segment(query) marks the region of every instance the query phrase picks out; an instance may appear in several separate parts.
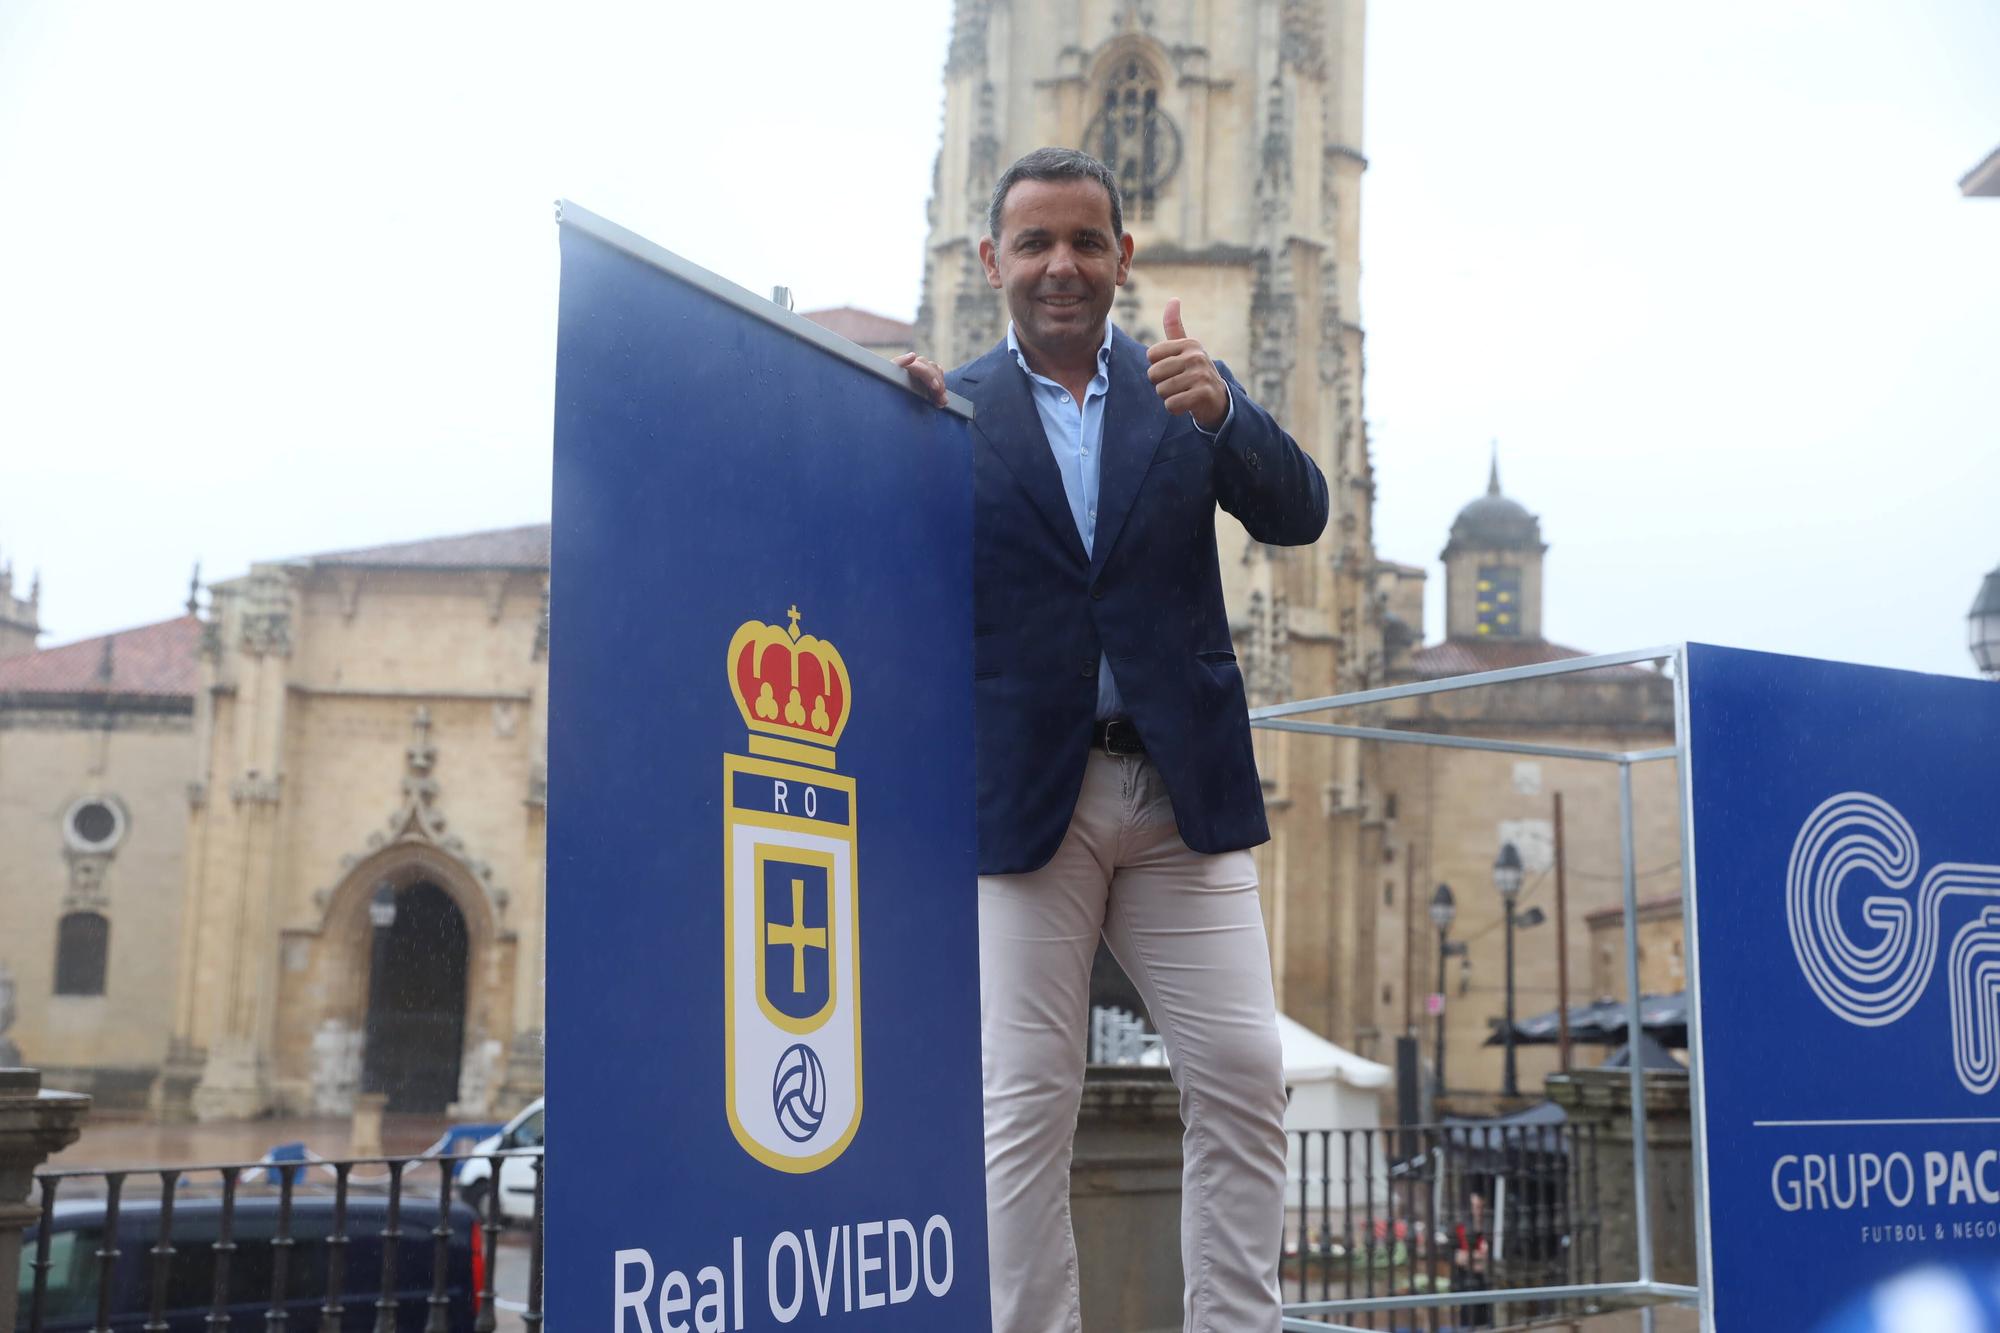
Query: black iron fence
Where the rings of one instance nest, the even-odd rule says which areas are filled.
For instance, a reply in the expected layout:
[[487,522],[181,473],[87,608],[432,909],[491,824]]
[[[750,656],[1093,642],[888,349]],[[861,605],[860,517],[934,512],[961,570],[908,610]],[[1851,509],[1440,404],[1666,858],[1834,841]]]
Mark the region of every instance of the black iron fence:
[[[1595,1126],[1448,1124],[1291,1132],[1286,1237],[1281,1282],[1287,1301],[1308,1302],[1571,1285],[1602,1280],[1600,1203]],[[1342,1325],[1441,1332],[1558,1314],[1552,1303],[1513,1302],[1500,1307],[1443,1302],[1426,1310],[1338,1315]]]
[[[24,1238],[16,1326],[29,1333],[386,1333],[536,1333],[542,1323],[544,1164],[541,1152],[529,1150],[467,1156],[397,1157],[46,1172],[37,1176],[39,1216]],[[512,1266],[518,1292],[501,1291],[503,1255]],[[510,1222],[526,1232],[526,1246],[501,1242]]]
[[[29,1333],[537,1333],[543,1322],[544,1158],[539,1151],[515,1151],[459,1157],[400,1157],[45,1172],[37,1176],[39,1217],[24,1240],[17,1327]],[[1436,1125],[1292,1132],[1282,1283],[1287,1299],[1301,1302],[1570,1285],[1603,1281],[1596,1127]],[[1457,1306],[1447,1299],[1426,1310],[1338,1316],[1343,1325],[1443,1332],[1557,1314],[1552,1306]],[[510,1261],[513,1290],[505,1292],[501,1268]]]

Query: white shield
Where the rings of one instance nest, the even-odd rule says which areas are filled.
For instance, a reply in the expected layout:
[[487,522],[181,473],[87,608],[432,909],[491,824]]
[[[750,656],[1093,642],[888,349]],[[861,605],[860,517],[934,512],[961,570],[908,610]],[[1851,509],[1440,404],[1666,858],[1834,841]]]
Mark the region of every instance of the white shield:
[[726,1091],[729,1121],[736,1139],[754,1158],[778,1170],[800,1173],[818,1170],[842,1153],[858,1128],[862,1105],[860,1037],[858,914],[855,887],[854,784],[837,774],[769,760],[725,755]]

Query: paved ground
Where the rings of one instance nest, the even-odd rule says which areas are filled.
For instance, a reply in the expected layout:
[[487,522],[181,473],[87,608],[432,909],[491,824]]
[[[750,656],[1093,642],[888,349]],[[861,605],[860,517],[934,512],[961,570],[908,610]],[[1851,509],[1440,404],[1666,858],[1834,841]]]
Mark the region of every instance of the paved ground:
[[[195,1125],[160,1126],[145,1120],[92,1117],[78,1142],[50,1163],[63,1168],[118,1169],[139,1166],[256,1161],[275,1145],[303,1141],[313,1153],[329,1158],[351,1155],[351,1122],[345,1118],[268,1119]],[[416,1153],[437,1140],[451,1121],[441,1116],[384,1116],[384,1151],[389,1154]]]

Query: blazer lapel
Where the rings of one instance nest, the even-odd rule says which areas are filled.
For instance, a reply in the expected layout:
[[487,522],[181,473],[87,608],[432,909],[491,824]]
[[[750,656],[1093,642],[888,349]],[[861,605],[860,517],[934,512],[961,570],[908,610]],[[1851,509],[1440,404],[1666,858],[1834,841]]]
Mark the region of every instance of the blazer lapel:
[[1081,565],[1087,559],[1057,466],[1024,374],[1003,345],[967,369],[961,379],[976,408],[976,425],[1058,537],[1065,550]]
[[1098,521],[1091,559],[1091,576],[1096,578],[1118,538],[1160,441],[1173,418],[1164,409],[1147,374],[1144,348],[1121,331],[1114,333],[1100,464]]

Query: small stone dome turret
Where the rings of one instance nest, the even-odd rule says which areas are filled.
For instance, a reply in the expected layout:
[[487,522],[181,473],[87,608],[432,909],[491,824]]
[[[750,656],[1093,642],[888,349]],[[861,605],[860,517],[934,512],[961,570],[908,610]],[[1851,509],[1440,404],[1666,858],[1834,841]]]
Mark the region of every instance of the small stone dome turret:
[[1519,503],[1501,494],[1496,457],[1492,465],[1486,494],[1467,504],[1455,518],[1443,556],[1447,558],[1461,550],[1512,550],[1540,552],[1546,549],[1539,530],[1539,520]]

